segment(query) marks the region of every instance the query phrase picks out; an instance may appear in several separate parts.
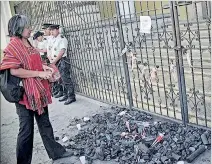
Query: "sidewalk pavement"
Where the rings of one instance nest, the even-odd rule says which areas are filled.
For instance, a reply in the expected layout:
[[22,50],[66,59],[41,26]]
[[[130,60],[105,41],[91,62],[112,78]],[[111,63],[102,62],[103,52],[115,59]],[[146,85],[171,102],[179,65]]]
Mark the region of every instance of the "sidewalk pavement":
[[[107,106],[106,104],[87,98],[83,96],[77,95],[77,101],[67,106],[64,105],[56,99],[53,99],[53,104],[49,105],[49,110],[50,120],[52,124],[54,132],[55,137],[61,137],[62,135],[66,135],[70,137],[77,129],[70,129],[68,126],[71,119],[75,117],[79,117],[79,118],[97,113],[99,110],[100,106]],[[16,143],[18,131],[18,117],[16,113],[15,105],[7,102],[1,95],[1,160],[0,164],[13,164],[17,163],[16,160]],[[37,126],[35,121],[35,126],[34,133],[35,131],[34,140],[34,144],[33,157],[32,164],[48,164],[52,163],[47,154],[43,145]],[[62,143],[60,139],[60,143]]]

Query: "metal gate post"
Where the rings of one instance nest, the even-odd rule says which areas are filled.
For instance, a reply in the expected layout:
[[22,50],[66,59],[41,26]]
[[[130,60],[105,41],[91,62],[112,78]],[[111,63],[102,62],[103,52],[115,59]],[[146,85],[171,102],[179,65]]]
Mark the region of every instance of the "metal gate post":
[[185,125],[189,122],[188,117],[188,109],[187,102],[186,87],[185,80],[183,63],[182,50],[180,35],[180,28],[179,23],[177,6],[175,1],[170,1],[170,9],[172,24],[173,38],[175,54],[176,61],[176,65],[178,77],[179,96],[180,100],[181,110],[182,120],[184,125]]
[[66,36],[66,34],[63,20],[62,13],[62,7],[61,9],[62,2],[58,2],[59,10],[60,14],[61,24],[63,28],[64,35]]
[[208,15],[210,19],[211,17],[211,1],[207,1],[208,11]]
[[[130,77],[128,67],[126,54],[125,52],[122,56],[123,63],[124,69],[125,77],[127,88],[127,97],[129,101],[129,107],[131,110],[133,105],[132,92],[130,80]],[[125,44],[124,40],[123,31],[121,19],[120,9],[119,5],[119,1],[116,1],[115,3],[116,7],[117,21],[117,25],[119,33],[120,43],[121,49],[124,49],[125,48]]]

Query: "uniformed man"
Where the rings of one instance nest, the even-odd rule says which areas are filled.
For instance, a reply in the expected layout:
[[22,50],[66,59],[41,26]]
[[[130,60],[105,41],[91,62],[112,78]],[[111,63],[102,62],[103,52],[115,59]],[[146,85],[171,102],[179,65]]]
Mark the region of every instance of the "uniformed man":
[[[44,31],[44,36],[47,40],[46,48],[47,56],[50,62],[51,58],[51,55],[52,45],[54,38],[52,34],[50,33],[53,31],[51,31],[49,26],[53,24],[47,23],[45,23],[41,26],[43,26],[42,28]],[[58,94],[61,87],[59,83],[54,83],[52,86],[52,90],[53,96],[55,96],[57,98],[59,97]]]
[[40,52],[41,57],[43,62],[48,63],[47,58],[48,60],[47,55],[46,47],[47,43],[47,39],[43,37],[44,33],[39,31],[37,31],[33,36],[33,40],[36,40],[37,42],[37,43],[36,47],[35,47],[38,52]]
[[51,34],[51,32],[49,26],[53,24],[48,23],[44,23],[42,28],[44,31],[44,38],[47,40],[46,49],[48,59],[50,60],[50,59],[51,53],[50,55],[52,46],[53,36]]
[[63,104],[67,105],[71,103],[76,101],[74,90],[74,87],[72,81],[70,77],[70,61],[67,57],[67,54],[68,42],[66,38],[64,36],[60,35],[59,29],[59,25],[49,25],[51,31],[54,39],[53,39],[51,52],[50,63],[56,64],[60,72],[61,76],[61,80],[62,88],[60,85],[60,90],[57,96],[54,97],[60,97],[59,101],[65,101],[65,103]]
[[42,29],[44,30],[44,34],[48,41],[49,38],[52,38],[51,32],[49,26],[53,24],[47,23],[45,23],[41,26],[43,26]]

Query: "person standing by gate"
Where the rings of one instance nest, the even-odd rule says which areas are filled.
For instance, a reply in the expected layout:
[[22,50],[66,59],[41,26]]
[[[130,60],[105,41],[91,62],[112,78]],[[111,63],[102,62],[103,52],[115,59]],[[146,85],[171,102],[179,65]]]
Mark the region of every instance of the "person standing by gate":
[[[47,38],[46,50],[49,63],[50,63],[50,60],[52,60],[51,57],[52,44],[54,39],[52,35],[51,36],[51,31],[49,27],[49,26],[53,24],[48,23],[45,23],[41,26],[43,26],[42,28],[44,31],[44,36],[46,40]],[[52,88],[52,94],[53,96],[57,96],[58,92],[59,94],[60,87],[61,87],[59,83],[54,83],[51,88]]]
[[41,26],[44,26],[42,28],[44,31],[44,37],[48,40],[52,38],[54,37],[52,36],[51,33],[49,26],[53,24],[47,23],[45,23]]
[[47,39],[42,36],[45,34],[39,31],[37,31],[33,36],[33,40],[36,40],[38,42],[37,45],[36,49],[39,53],[40,52],[41,57],[43,62],[46,63],[48,63],[47,58],[48,60],[47,55],[46,49]]
[[61,98],[59,100],[60,102],[65,101],[64,105],[67,105],[72,103],[76,101],[74,90],[74,86],[72,80],[70,76],[70,61],[67,57],[67,54],[68,42],[66,38],[64,36],[60,35],[59,28],[61,26],[57,25],[50,25],[49,27],[52,32],[54,39],[52,44],[51,57],[50,56],[51,60],[50,63],[55,64],[58,68],[60,72],[61,76],[60,88],[59,91],[58,95],[54,96],[57,98]]
[[31,164],[33,149],[34,123],[34,117],[35,117],[39,130],[42,140],[49,157],[54,160],[58,159],[72,156],[74,152],[67,151],[62,145],[55,141],[54,137],[53,130],[50,120],[49,121],[48,104],[52,104],[51,94],[48,79],[52,76],[53,70],[49,67],[42,64],[41,58],[39,52],[32,46],[28,40],[30,36],[31,32],[31,26],[29,25],[29,21],[26,16],[20,15],[14,15],[9,21],[8,26],[8,30],[10,41],[4,51],[4,56],[0,65],[0,71],[9,70],[11,75],[10,81],[13,75],[15,77],[22,82],[23,86],[23,95],[19,97],[15,103],[16,109],[19,119],[19,133],[17,139],[16,155],[17,157],[17,164]]

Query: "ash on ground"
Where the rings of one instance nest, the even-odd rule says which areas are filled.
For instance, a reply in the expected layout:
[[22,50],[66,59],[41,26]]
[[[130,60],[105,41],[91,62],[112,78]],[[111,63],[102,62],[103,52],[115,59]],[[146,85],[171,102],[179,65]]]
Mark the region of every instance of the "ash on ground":
[[106,161],[114,160],[120,164],[171,164],[176,163],[179,161],[184,161],[191,162],[205,151],[209,151],[211,143],[211,132],[209,131],[189,126],[185,127],[184,125],[168,121],[155,121],[151,115],[137,110],[129,110],[125,108],[112,107],[110,108],[105,108],[103,114],[96,114],[90,117],[82,118],[81,119],[77,118],[73,119],[71,126],[76,126],[78,133],[68,141],[66,148],[72,150],[75,156],[81,157],[85,155],[86,163],[91,164],[95,159]]

